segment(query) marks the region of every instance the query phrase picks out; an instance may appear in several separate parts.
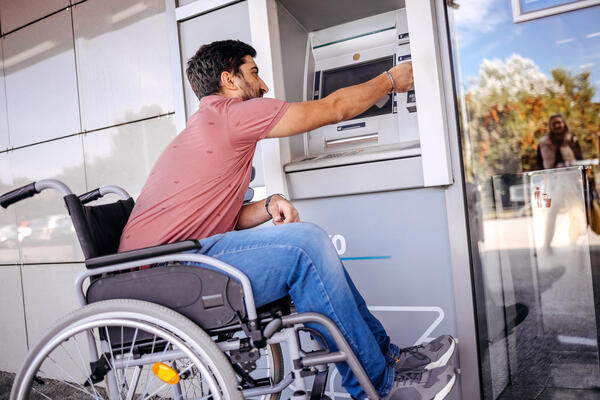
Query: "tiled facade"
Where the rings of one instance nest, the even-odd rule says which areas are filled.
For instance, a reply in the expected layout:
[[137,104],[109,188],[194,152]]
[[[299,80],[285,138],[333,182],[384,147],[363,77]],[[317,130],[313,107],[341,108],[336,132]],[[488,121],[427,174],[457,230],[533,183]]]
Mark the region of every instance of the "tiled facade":
[[[0,194],[39,179],[60,179],[78,194],[106,185],[120,185],[136,198],[159,153],[176,134],[172,77],[165,5],[163,0],[76,1],[0,0],[0,11],[2,62],[0,85]],[[16,371],[26,351],[55,320],[77,306],[73,279],[83,268],[83,257],[60,195],[49,191],[0,212],[0,371]]]

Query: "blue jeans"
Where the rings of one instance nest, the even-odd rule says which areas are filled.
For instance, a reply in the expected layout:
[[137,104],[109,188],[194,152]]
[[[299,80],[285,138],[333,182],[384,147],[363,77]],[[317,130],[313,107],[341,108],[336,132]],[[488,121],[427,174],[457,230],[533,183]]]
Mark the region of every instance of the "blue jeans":
[[[319,312],[329,317],[336,324],[358,358],[371,381],[382,397],[390,391],[394,377],[394,371],[389,362],[398,355],[398,347],[392,344],[382,325],[368,310],[365,302],[352,282],[328,236],[321,228],[309,223],[294,223],[267,228],[257,228],[220,234],[201,240],[202,247],[199,253],[219,259],[243,271],[251,281],[257,307],[279,299],[289,294],[298,312]],[[342,378],[342,385],[354,398],[361,399],[366,396],[346,362],[335,364]],[[328,332],[321,325],[310,326],[321,332],[332,349],[337,350]]]

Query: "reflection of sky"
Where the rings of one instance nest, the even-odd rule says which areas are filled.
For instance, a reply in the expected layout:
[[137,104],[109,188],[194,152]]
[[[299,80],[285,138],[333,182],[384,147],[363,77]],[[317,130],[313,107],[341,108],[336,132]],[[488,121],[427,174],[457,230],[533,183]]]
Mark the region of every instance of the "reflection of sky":
[[578,0],[520,0],[521,8],[522,12],[528,12],[535,11],[554,6],[566,4],[575,2]]
[[477,77],[479,68],[483,60],[497,58],[504,61],[514,53],[533,60],[539,67],[542,72],[549,76],[552,69],[562,67],[574,74],[587,70],[591,71],[590,81],[597,89],[595,101],[600,101],[600,22],[600,6],[596,6],[516,24],[512,20],[511,2],[506,0],[462,0],[458,10],[454,11],[458,41],[460,66],[464,85],[468,87],[473,78]]

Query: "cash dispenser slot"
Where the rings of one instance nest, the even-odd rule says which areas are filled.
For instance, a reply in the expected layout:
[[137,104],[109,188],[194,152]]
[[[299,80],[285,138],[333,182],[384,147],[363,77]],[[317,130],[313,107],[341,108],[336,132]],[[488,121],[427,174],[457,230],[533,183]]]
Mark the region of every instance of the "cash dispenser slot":
[[338,149],[342,146],[355,145],[359,144],[372,143],[372,142],[377,143],[379,135],[376,133],[372,133],[374,134],[370,134],[345,138],[334,139],[330,140],[326,140],[325,145],[328,150],[334,148]]

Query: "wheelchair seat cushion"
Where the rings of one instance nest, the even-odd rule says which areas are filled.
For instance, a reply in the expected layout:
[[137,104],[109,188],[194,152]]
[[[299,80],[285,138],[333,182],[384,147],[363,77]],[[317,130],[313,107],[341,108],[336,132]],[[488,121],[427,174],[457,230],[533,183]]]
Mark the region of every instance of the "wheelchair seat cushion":
[[243,290],[240,283],[226,275],[211,269],[172,263],[165,266],[158,267],[98,278],[89,287],[87,293],[87,302],[91,303],[111,299],[122,298],[142,300],[159,304],[172,309],[189,318],[205,330],[215,329],[237,322],[236,311],[242,320],[246,315],[243,296]]

